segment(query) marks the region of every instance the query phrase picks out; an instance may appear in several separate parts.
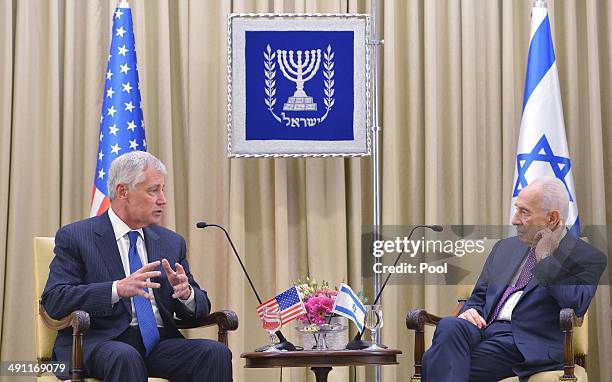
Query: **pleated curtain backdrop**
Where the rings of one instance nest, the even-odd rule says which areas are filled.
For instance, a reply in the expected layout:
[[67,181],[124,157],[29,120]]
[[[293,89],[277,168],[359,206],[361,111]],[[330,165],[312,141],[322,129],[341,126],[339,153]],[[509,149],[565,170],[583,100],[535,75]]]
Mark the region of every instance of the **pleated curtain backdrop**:
[[[256,301],[221,231],[195,229],[195,222],[203,220],[227,226],[262,296],[268,298],[307,274],[336,283],[345,281],[357,289],[370,288],[370,280],[361,280],[361,232],[372,221],[371,159],[227,159],[226,154],[226,46],[227,14],[234,12],[279,12],[370,13],[369,0],[245,0],[241,1],[131,0],[148,148],[168,166],[167,189],[168,204],[163,223],[187,238],[191,268],[200,284],[208,290],[215,309],[234,309],[240,317],[240,329],[230,335],[235,381],[277,380],[279,370],[245,370],[239,354],[265,343],[266,336],[255,313]],[[380,0],[379,30],[386,43],[381,49],[382,221],[385,225],[414,224],[507,224],[519,128],[529,36],[531,0]],[[61,225],[87,217],[96,159],[103,86],[115,2],[108,0],[0,0],[0,278],[1,360],[34,360],[32,236],[52,236]],[[612,73],[609,62],[612,51],[612,0],[550,0],[549,10],[559,72],[567,133],[582,225],[612,224]],[[413,337],[403,323],[409,307],[424,307],[440,314],[451,314],[454,287],[413,285],[388,287],[384,296],[384,342],[403,351],[399,366],[383,367],[383,381],[406,381],[412,373]],[[610,286],[601,286],[591,307],[589,375],[593,381],[611,380]],[[284,369],[283,378],[293,381],[314,380],[307,369]],[[353,380],[352,371],[341,367],[330,373],[330,381]],[[215,336],[213,328],[190,331],[191,337]],[[372,373],[358,368],[358,381],[371,380]],[[285,332],[295,339],[296,332],[289,326]]]

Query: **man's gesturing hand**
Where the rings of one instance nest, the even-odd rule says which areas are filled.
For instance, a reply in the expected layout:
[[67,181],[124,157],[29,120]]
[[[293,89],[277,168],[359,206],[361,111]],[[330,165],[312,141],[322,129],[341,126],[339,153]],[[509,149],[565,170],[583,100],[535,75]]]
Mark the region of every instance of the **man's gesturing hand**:
[[162,259],[162,265],[167,274],[169,282],[173,287],[174,293],[171,298],[179,298],[182,300],[186,300],[190,297],[191,293],[191,289],[184,269],[180,263],[175,263],[176,272],[172,269],[169,263],[166,259]]
[[117,295],[121,298],[131,297],[139,295],[149,299],[153,298],[152,294],[147,293],[146,288],[159,288],[161,284],[145,280],[152,278],[161,276],[161,272],[153,270],[159,267],[160,263],[159,260],[151,263],[146,264],[141,268],[124,279],[118,280],[116,285],[117,291]]
[[486,326],[486,322],[474,308],[472,308],[467,310],[458,316],[460,318],[466,320],[470,322],[479,328],[483,328]]

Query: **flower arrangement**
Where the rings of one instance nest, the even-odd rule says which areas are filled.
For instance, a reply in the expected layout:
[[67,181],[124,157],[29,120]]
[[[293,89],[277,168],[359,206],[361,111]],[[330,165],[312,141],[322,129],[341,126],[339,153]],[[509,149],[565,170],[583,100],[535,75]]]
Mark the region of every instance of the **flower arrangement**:
[[[306,276],[306,283],[299,280],[296,283],[298,291],[302,296],[307,314],[301,316],[300,320],[305,324],[323,325],[327,323],[332,313],[333,308],[337,294],[337,287],[332,288],[327,281],[322,281],[320,286],[316,280]],[[368,301],[363,292],[358,292],[357,295],[365,305]]]

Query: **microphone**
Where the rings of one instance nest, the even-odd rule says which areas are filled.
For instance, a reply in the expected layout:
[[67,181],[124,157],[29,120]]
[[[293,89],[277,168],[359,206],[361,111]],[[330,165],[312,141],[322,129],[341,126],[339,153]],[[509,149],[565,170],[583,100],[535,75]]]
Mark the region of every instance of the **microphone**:
[[443,231],[443,227],[440,225],[425,225],[424,227],[430,228],[431,229],[436,232],[441,232]]
[[[357,333],[354,338],[346,345],[346,349],[353,350],[359,350],[364,349],[372,345],[370,342],[362,340],[361,338],[366,329],[362,331]],[[417,228],[427,228],[437,232],[443,231],[443,227],[440,225],[416,225],[410,232],[408,236],[407,240],[409,240]],[[382,295],[382,293],[386,286],[392,273],[388,273],[386,278],[374,301],[372,305],[376,305]],[[392,266],[396,266],[400,259],[403,252],[400,252],[397,256]]]
[[[205,222],[197,222],[196,225],[197,228],[204,229],[208,227],[215,227],[221,229],[224,233],[232,248],[235,255],[238,260],[243,271],[250,285],[253,292],[258,300],[259,304],[263,303],[241,259],[229,234],[225,228],[219,225]],[[280,330],[275,332],[280,342],[273,347],[279,350],[293,351],[297,350],[295,346],[290,342],[284,336]],[[256,351],[262,351],[266,349],[270,348],[270,346],[264,346],[264,347],[256,349]]]

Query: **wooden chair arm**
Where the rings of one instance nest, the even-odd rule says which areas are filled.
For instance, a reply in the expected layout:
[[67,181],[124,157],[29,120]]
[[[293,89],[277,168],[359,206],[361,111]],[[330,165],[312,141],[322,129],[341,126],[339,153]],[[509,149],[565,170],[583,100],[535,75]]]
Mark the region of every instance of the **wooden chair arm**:
[[406,319],[406,325],[408,329],[419,331],[423,331],[424,325],[437,325],[441,318],[426,311],[421,309],[413,309],[408,312]]
[[578,317],[575,312],[572,308],[563,308],[560,312],[560,326],[562,330],[571,330],[575,327],[581,327],[583,323],[584,317]]
[[563,333],[564,339],[564,349],[563,353],[564,373],[560,380],[576,381],[575,370],[573,344],[573,328],[582,326],[583,321],[583,317],[578,317],[573,309],[568,308],[561,309],[559,318],[560,322],[560,327]]
[[204,317],[200,320],[194,323],[181,322],[181,320],[174,320],[178,329],[189,329],[214,325],[218,326],[218,341],[225,344],[227,347],[228,343],[227,335],[228,331],[235,331],[238,327],[238,318],[235,312],[230,310],[221,310],[223,311],[214,312]]
[[411,309],[406,316],[406,325],[408,329],[415,330],[414,362],[415,373],[411,379],[411,381],[421,381],[422,359],[425,349],[424,338],[424,325],[437,325],[442,318],[429,313],[421,309]]
[[62,330],[70,326],[73,328],[73,333],[84,334],[89,329],[90,321],[89,315],[87,312],[79,310],[75,311],[68,315],[58,320],[51,318],[44,308],[42,304],[39,304],[39,313],[43,321],[48,328],[57,331]]
[[73,330],[72,363],[72,367],[70,371],[71,380],[75,382],[80,382],[84,381],[83,350],[83,334],[90,328],[90,317],[87,312],[80,310],[74,311],[69,315],[57,320],[50,317],[40,302],[39,305],[39,313],[46,326],[53,330],[58,331],[72,326]]

